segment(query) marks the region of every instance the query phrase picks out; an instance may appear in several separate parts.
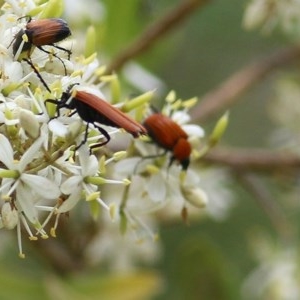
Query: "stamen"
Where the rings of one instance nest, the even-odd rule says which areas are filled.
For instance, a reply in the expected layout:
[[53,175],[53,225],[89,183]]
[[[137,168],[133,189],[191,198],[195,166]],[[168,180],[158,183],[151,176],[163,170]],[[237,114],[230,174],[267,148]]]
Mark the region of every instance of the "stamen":
[[25,258],[25,254],[23,253],[22,246],[22,241],[21,230],[21,226],[20,221],[18,221],[17,228],[17,237],[18,243],[19,253],[19,257],[24,259]]
[[20,214],[20,218],[24,227],[26,230],[29,236],[29,239],[32,240],[37,240],[37,237],[33,235],[27,222],[27,221],[23,215],[24,214]]
[[111,209],[109,207],[100,197],[96,199],[97,202],[108,211]]

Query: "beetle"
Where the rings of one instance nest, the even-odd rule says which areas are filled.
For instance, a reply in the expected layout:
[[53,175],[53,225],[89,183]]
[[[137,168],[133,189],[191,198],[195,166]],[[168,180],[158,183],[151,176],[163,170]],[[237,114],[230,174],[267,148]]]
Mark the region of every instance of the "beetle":
[[110,140],[110,136],[104,128],[96,124],[97,123],[118,128],[122,128],[136,138],[142,135],[146,135],[147,133],[146,129],[139,123],[109,103],[97,96],[86,91],[76,90],[71,91],[75,83],[68,88],[66,92],[63,92],[60,100],[47,99],[46,101],[57,105],[57,114],[59,117],[61,108],[67,108],[76,111],[81,119],[87,123],[83,141],[75,148],[77,149],[83,145],[87,140],[89,124],[91,124],[101,132],[106,139],[105,141],[91,146],[90,149],[96,148],[107,144]]
[[146,118],[143,124],[147,131],[149,135],[156,144],[167,151],[173,152],[170,159],[169,167],[176,159],[181,165],[183,170],[187,170],[190,162],[190,156],[192,148],[188,140],[188,136],[186,132],[174,121],[169,117],[160,113],[154,113]]
[[[33,69],[48,91],[50,92],[49,88],[41,76],[38,71],[34,66],[30,58],[32,52],[35,46],[36,47],[47,54],[51,54],[55,57],[60,60],[64,67],[65,74],[67,74],[67,70],[63,61],[58,55],[47,50],[42,47],[45,46],[51,46],[55,48],[63,51],[68,54],[68,59],[70,59],[71,51],[62,47],[56,45],[55,43],[59,42],[65,39],[72,34],[68,26],[67,22],[62,19],[58,18],[53,18],[32,20],[30,16],[25,28],[26,29],[20,29],[13,40],[14,42],[12,47],[14,57],[20,52],[19,60],[23,60],[27,62]],[[24,41],[23,37],[25,33],[27,37],[28,41]]]
[[[50,54],[50,52],[44,49],[43,46],[49,45],[66,52],[68,55],[68,59],[70,59],[71,51],[62,47],[55,45],[55,43],[59,42],[65,39],[72,34],[68,26],[67,22],[62,19],[58,18],[53,18],[32,20],[30,16],[25,29],[21,29],[15,36],[15,41],[13,45],[13,55],[16,55],[23,41],[23,36],[25,33],[29,41],[25,41],[21,49],[21,53],[27,52],[27,57],[30,57],[31,52],[33,51],[33,47],[35,46],[45,53]],[[59,57],[54,54],[52,54],[56,57],[61,60]]]

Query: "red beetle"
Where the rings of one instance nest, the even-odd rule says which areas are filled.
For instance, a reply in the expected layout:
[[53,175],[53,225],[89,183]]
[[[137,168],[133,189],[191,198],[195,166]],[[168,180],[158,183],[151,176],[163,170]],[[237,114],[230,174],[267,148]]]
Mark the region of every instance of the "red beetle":
[[75,109],[78,114],[87,124],[83,141],[75,148],[77,149],[86,142],[88,133],[88,126],[90,123],[102,133],[106,139],[104,142],[93,145],[91,149],[107,144],[110,140],[110,136],[105,129],[104,129],[95,123],[98,123],[118,128],[122,128],[136,138],[142,135],[146,135],[147,133],[146,129],[140,124],[122,112],[122,111],[95,95],[84,91],[76,91],[71,94],[72,84],[67,91],[63,93],[60,100],[47,99],[46,101],[57,105],[58,116],[61,108]]
[[[18,59],[21,59],[27,62],[32,68],[47,90],[51,92],[48,86],[36,68],[33,64],[30,58],[31,53],[35,47],[48,54],[52,53],[51,54],[55,57],[60,60],[64,67],[65,73],[67,75],[67,71],[64,63],[62,59],[56,54],[44,49],[43,47],[48,45],[58,49],[64,51],[68,54],[68,59],[70,59],[71,51],[62,47],[55,45],[55,43],[59,42],[71,35],[71,32],[66,21],[58,18],[50,18],[48,19],[32,20],[30,16],[25,29],[21,29],[16,35],[14,40],[13,49],[13,55],[15,56],[19,50],[22,44],[22,48],[20,51],[21,54]],[[24,34],[26,34],[28,41],[24,42],[23,37]]]
[[183,170],[187,170],[190,162],[191,146],[188,140],[188,136],[184,130],[175,122],[171,118],[160,113],[154,113],[145,120],[143,124],[147,131],[149,135],[155,143],[167,151],[171,151],[172,155],[170,161],[170,166],[176,159],[181,165]]
[[[44,49],[43,46],[49,45],[63,51],[67,52],[70,59],[71,51],[61,47],[54,44],[60,42],[72,34],[69,28],[67,23],[63,19],[55,18],[32,20],[30,16],[25,29],[21,29],[16,35],[14,44],[13,45],[13,54],[15,55],[19,49],[23,40],[23,35],[26,34],[28,41],[24,42],[21,53],[27,52],[27,57],[30,57],[30,53],[34,46],[38,47],[40,50],[49,54],[50,52]],[[54,54],[58,59],[61,59]]]

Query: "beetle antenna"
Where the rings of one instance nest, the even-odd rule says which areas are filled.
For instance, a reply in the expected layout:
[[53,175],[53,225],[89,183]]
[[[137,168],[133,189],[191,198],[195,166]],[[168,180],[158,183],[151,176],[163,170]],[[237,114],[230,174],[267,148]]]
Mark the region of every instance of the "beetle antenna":
[[27,24],[28,23],[32,21],[32,17],[30,15],[26,15],[21,17],[20,17],[16,20],[18,21],[24,18],[28,18]]
[[[68,59],[69,61],[72,54],[72,51],[68,49],[62,47],[52,44],[51,46],[62,51],[66,52],[68,55]],[[55,56],[58,58],[57,56],[53,54]]]

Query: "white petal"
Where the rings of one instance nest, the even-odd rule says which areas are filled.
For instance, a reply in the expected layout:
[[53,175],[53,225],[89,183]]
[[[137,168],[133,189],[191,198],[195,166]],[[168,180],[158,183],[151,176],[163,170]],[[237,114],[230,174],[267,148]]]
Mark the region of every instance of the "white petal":
[[74,192],[74,188],[80,188],[81,190],[82,177],[80,176],[72,176],[62,183],[61,188],[62,193],[67,194],[72,194]]
[[15,179],[11,178],[3,178],[1,183],[0,190],[1,194],[4,195],[8,195],[9,192],[12,186],[15,182]]
[[155,202],[164,201],[166,200],[166,185],[164,180],[160,173],[158,173],[156,174],[151,176],[146,187],[146,189],[148,193],[151,200]]
[[59,214],[60,213],[64,213],[71,210],[78,202],[80,200],[81,194],[81,189],[77,188],[78,189],[73,189],[73,193],[66,199],[58,209]]
[[89,155],[89,151],[87,145],[84,145],[78,150],[79,154],[79,160],[82,170],[83,177],[84,176],[92,176],[96,174],[98,169],[98,161],[95,155]]
[[14,169],[13,156],[13,150],[9,141],[4,135],[0,134],[0,161],[9,169]]
[[143,161],[140,157],[134,157],[130,158],[127,158],[120,161],[115,164],[114,169],[116,173],[126,174],[130,174],[134,173],[134,172],[137,167],[139,163]]
[[48,124],[50,132],[51,131],[56,135],[60,137],[65,137],[68,133],[68,127],[66,126],[61,122],[57,119],[52,119]]
[[190,136],[193,136],[201,138],[205,136],[205,132],[202,127],[198,126],[199,125],[190,124],[186,124],[182,126],[183,130]]
[[[200,181],[200,179],[199,170],[198,172],[193,170],[193,169],[189,168],[186,174],[186,177],[185,182],[189,183],[189,185],[193,185],[195,186],[199,185]],[[177,174],[173,174],[177,176],[177,178],[175,177],[176,179],[180,176],[179,173]],[[175,169],[173,172],[174,173]]]
[[183,111],[175,111],[172,115],[172,119],[176,122],[181,125],[186,123],[190,121],[190,116],[187,112]]
[[6,69],[5,67],[6,75],[7,76],[8,76],[10,82],[18,82],[22,79],[23,75],[23,70],[22,65],[18,62],[11,62],[8,64],[6,64]]
[[33,197],[32,193],[30,188],[21,182],[20,182],[17,187],[16,192],[16,204],[18,209],[24,212],[24,213],[26,217],[31,223],[35,224],[38,222],[37,215],[37,211],[34,204]]
[[41,137],[37,139],[23,155],[19,163],[19,171],[22,172],[30,162],[34,159],[36,154],[42,145],[44,140],[44,138],[42,135]]
[[5,121],[5,117],[3,112],[1,110],[0,113],[0,123],[4,123]]
[[37,175],[27,174],[25,174],[25,173],[21,175],[21,180],[33,190],[40,196],[44,199],[54,199],[59,197],[61,193],[57,185],[53,182],[46,178]]

